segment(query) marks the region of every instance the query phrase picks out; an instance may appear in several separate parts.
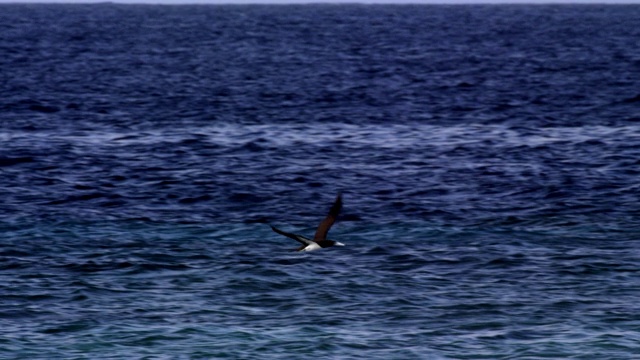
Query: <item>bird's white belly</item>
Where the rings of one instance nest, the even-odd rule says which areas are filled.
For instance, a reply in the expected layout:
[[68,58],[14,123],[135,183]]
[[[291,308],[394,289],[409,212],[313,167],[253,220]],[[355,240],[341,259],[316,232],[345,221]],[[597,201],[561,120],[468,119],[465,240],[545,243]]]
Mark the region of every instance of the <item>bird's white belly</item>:
[[316,243],[314,243],[309,245],[303,249],[301,250],[304,251],[312,251],[321,249],[321,247]]

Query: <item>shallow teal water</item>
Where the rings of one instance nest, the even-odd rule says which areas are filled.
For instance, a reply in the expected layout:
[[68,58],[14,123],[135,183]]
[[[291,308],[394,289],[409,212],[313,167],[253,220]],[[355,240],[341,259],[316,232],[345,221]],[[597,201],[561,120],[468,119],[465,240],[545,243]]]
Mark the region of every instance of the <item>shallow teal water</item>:
[[4,358],[286,358],[292,356],[311,356],[323,358],[498,358],[628,358],[639,349],[638,284],[638,251],[632,234],[603,234],[596,232],[549,232],[500,229],[441,228],[418,222],[382,225],[347,223],[338,225],[333,236],[349,245],[306,254],[288,252],[295,242],[276,235],[265,224],[194,225],[108,222],[53,224],[3,228],[6,240],[0,251],[0,290],[3,295],[0,310],[2,329],[0,355]]

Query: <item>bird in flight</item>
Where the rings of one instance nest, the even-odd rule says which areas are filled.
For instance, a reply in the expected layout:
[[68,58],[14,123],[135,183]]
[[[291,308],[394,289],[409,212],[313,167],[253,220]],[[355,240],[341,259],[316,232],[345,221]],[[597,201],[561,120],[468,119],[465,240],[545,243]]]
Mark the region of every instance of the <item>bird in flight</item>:
[[303,244],[295,251],[312,251],[333,246],[345,246],[342,243],[327,239],[327,235],[331,227],[335,222],[342,207],[342,197],[339,192],[328,214],[325,218],[319,225],[314,236],[313,240],[301,235],[286,232],[278,229],[271,225],[272,230],[277,233],[293,239]]

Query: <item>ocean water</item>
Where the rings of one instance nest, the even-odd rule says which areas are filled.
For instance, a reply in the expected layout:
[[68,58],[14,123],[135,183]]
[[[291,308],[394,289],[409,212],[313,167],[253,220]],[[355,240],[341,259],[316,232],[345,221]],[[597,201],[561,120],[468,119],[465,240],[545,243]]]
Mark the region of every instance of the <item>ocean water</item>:
[[[149,6],[102,4],[94,5],[0,5],[0,359],[638,359],[640,355],[640,49],[640,7],[584,5],[399,6],[317,5],[293,6]],[[298,244],[271,231],[269,223],[291,232],[311,235],[340,190],[346,204],[329,237],[348,245],[310,253],[291,252]]]

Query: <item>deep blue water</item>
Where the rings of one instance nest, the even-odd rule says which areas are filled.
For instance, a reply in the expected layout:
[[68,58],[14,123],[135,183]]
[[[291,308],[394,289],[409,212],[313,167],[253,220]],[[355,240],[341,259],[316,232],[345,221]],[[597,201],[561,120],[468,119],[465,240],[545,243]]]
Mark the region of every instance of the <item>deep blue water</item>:
[[[531,5],[455,6],[144,6],[103,4],[99,5],[0,5],[0,359],[638,359],[640,351],[640,6]],[[346,205],[330,236],[348,245],[306,254],[291,252],[298,244],[271,231],[268,224],[310,236],[340,190]]]

